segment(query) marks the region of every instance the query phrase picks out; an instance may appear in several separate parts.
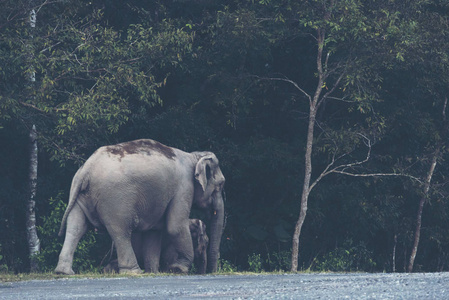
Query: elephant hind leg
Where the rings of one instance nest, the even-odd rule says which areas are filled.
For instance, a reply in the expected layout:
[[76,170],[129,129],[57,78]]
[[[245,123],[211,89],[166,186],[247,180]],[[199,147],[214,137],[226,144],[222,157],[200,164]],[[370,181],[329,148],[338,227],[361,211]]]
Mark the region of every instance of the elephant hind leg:
[[55,273],[60,274],[64,274],[71,275],[75,274],[72,269],[73,259],[74,253],[79,241],[84,234],[87,230],[87,222],[86,217],[78,204],[75,204],[68,216],[67,221],[66,233],[64,242],[63,247],[59,256],[58,264],[55,269]]
[[106,273],[119,273],[118,261],[119,260],[115,259],[111,261],[103,268],[103,272]]
[[143,273],[139,266],[132,246],[131,239],[131,233],[122,228],[129,228],[129,226],[108,226],[108,224],[105,224],[108,231],[110,235],[114,242],[117,251],[117,255],[118,263],[119,273],[125,273],[138,274]]
[[142,244],[143,254],[142,252],[144,262],[145,272],[150,273],[159,273],[161,250],[161,244],[162,236],[161,231],[155,230],[151,230],[142,234],[143,238]]

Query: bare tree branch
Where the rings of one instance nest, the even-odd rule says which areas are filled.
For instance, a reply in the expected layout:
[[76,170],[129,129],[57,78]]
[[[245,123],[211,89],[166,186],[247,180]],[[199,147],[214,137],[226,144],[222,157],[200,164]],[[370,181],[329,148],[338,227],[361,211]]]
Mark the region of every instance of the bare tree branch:
[[[28,107],[33,109],[41,113],[45,113],[44,114],[48,113],[48,112],[35,106],[35,105],[21,101],[17,101],[23,106]],[[57,111],[55,112],[63,111],[67,111],[67,109],[57,108],[52,108],[49,110]]]
[[414,180],[420,183],[424,183],[418,178],[408,174],[398,173],[364,173],[360,174],[352,173],[344,171],[333,170],[331,173],[336,173],[350,176],[355,177],[372,177],[391,176],[400,176],[409,178]]
[[252,77],[254,77],[260,80],[280,81],[286,82],[291,84],[298,90],[303,94],[310,100],[308,101],[312,101],[312,99],[310,95],[304,90],[295,82],[287,78],[271,77],[260,77],[255,75]]
[[352,100],[348,100],[344,98],[346,97],[341,98],[337,97],[329,96],[326,98],[333,100],[345,102],[350,103],[354,103],[357,101]]
[[372,147],[372,143],[365,135],[358,134],[363,137],[365,141],[365,145],[369,148],[368,149],[366,156],[363,160],[352,162],[353,163],[344,164],[333,167],[336,162],[342,158],[348,155],[350,153],[346,153],[335,159],[336,150],[333,155],[332,160],[315,180],[309,187],[309,193],[321,179],[328,175],[333,173],[345,175],[355,177],[374,177],[397,176],[406,177],[414,180],[422,184],[422,180],[414,176],[408,174],[400,173],[355,173],[347,171],[347,169],[351,169],[357,166],[359,166],[369,161]]
[[327,97],[328,99],[329,95],[333,93],[340,83],[340,82],[342,79],[345,73],[343,72],[342,72],[333,86],[328,92],[323,95],[325,96],[323,96],[321,101],[324,101]]

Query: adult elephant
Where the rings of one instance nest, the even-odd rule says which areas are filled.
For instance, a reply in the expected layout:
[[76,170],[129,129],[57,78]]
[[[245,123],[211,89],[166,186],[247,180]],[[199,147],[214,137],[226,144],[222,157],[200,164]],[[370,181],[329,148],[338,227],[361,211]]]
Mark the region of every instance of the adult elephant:
[[[195,267],[196,273],[201,274],[205,274],[207,265],[207,249],[209,241],[206,231],[206,226],[203,221],[196,219],[190,219],[189,226],[192,239],[194,254],[194,259],[193,264]],[[150,253],[144,249],[144,245],[145,233],[139,232],[132,232],[132,244],[139,266],[149,272],[154,272],[158,270],[147,270],[146,262],[159,258],[159,253]],[[167,273],[171,264],[177,259],[178,255],[173,246],[166,236],[163,235],[162,240],[162,247],[160,255],[160,270]],[[106,273],[118,273],[119,271],[117,258],[109,262],[102,270]],[[144,255],[149,255],[155,257],[144,257]]]
[[[87,230],[88,222],[98,229],[106,228],[116,247],[120,273],[141,273],[131,242],[132,231],[147,233],[144,239],[146,251],[160,250],[161,236],[158,232],[165,231],[177,254],[177,258],[169,267],[170,271],[186,273],[193,262],[193,249],[189,226],[189,216],[192,205],[206,211],[210,218],[210,240],[208,252],[208,272],[216,272],[224,218],[223,188],[225,180],[216,157],[212,152],[196,152],[188,153],[148,139],[143,139],[99,148],[76,173],[72,181],[68,206],[63,217],[59,235],[62,235],[66,226],[66,235],[55,272],[65,274],[74,274],[72,268],[73,256],[78,242]],[[158,261],[147,262],[157,270]]]

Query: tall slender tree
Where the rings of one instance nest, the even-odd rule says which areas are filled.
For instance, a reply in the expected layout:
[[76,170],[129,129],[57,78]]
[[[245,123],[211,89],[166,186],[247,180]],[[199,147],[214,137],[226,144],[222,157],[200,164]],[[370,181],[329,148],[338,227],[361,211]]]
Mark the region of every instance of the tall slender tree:
[[[27,203],[26,220],[26,228],[30,260],[30,271],[34,272],[38,271],[38,264],[36,260],[36,256],[40,251],[40,241],[37,233],[36,224],[36,212],[35,214],[36,200],[38,160],[37,132],[35,124],[33,124],[30,130],[30,144],[29,151],[30,155],[29,164],[29,198]],[[28,48],[29,51],[28,56],[29,57],[28,64],[29,88],[30,90],[34,89],[35,79],[35,70],[32,62],[34,54],[33,40],[34,30],[36,26],[37,18],[37,14],[34,1],[30,1],[29,16],[30,34]],[[34,97],[31,92],[29,97]],[[35,101],[31,100],[31,104]]]
[[[304,174],[301,193],[299,214],[295,227],[292,240],[291,271],[295,272],[298,268],[299,244],[302,228],[307,214],[309,197],[312,190],[324,177],[330,174],[341,174],[360,177],[387,176],[397,176],[396,172],[373,172],[356,170],[371,159],[371,150],[375,139],[382,127],[382,118],[372,113],[372,103],[378,100],[378,91],[381,81],[380,72],[382,66],[390,66],[392,59],[401,59],[403,55],[400,48],[393,46],[398,44],[398,35],[388,33],[393,29],[402,26],[408,29],[412,28],[412,24],[407,24],[396,18],[397,12],[385,2],[380,8],[373,2],[364,2],[356,0],[342,1],[326,0],[328,1],[305,1],[295,4],[278,1],[260,1],[273,5],[277,14],[276,20],[280,20],[290,26],[300,26],[296,36],[302,36],[304,41],[310,39],[314,42],[315,52],[313,71],[315,78],[313,86],[287,77],[272,77],[263,79],[287,82],[304,98],[308,105],[308,118],[304,157]],[[367,128],[354,123],[352,128],[342,128],[332,133],[332,125],[324,119],[327,113],[321,113],[321,120],[318,120],[319,110],[333,102],[333,107],[340,105],[353,112],[370,113],[366,115]],[[329,153],[330,161],[315,177],[313,171],[314,148],[317,142],[316,131],[318,123],[323,136],[327,137],[329,144],[323,148]],[[359,159],[354,155],[364,147],[366,147],[365,156]],[[384,56],[376,55],[380,52],[388,53]],[[408,38],[409,33],[402,38]]]

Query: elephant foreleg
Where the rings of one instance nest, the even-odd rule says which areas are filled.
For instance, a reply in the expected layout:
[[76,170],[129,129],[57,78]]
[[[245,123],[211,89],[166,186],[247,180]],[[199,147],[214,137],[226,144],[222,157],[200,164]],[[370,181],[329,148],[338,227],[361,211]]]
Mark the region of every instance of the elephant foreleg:
[[192,264],[194,256],[193,250],[193,246],[189,228],[188,222],[184,222],[186,223],[178,227],[172,227],[168,226],[168,233],[173,246],[177,254],[173,263],[168,268],[170,272],[179,273],[187,273],[189,270]]
[[79,241],[84,234],[87,230],[87,222],[86,217],[81,209],[78,204],[75,204],[70,213],[67,219],[67,225],[65,238],[64,242],[63,247],[59,256],[58,266],[55,269],[55,273],[60,274],[66,274],[71,275],[75,274],[72,269],[73,259],[74,253]]
[[[207,254],[205,250],[199,254],[199,257],[195,257],[195,265],[197,269],[198,274],[204,274],[206,273],[207,263]],[[196,256],[196,253],[195,254]]]

